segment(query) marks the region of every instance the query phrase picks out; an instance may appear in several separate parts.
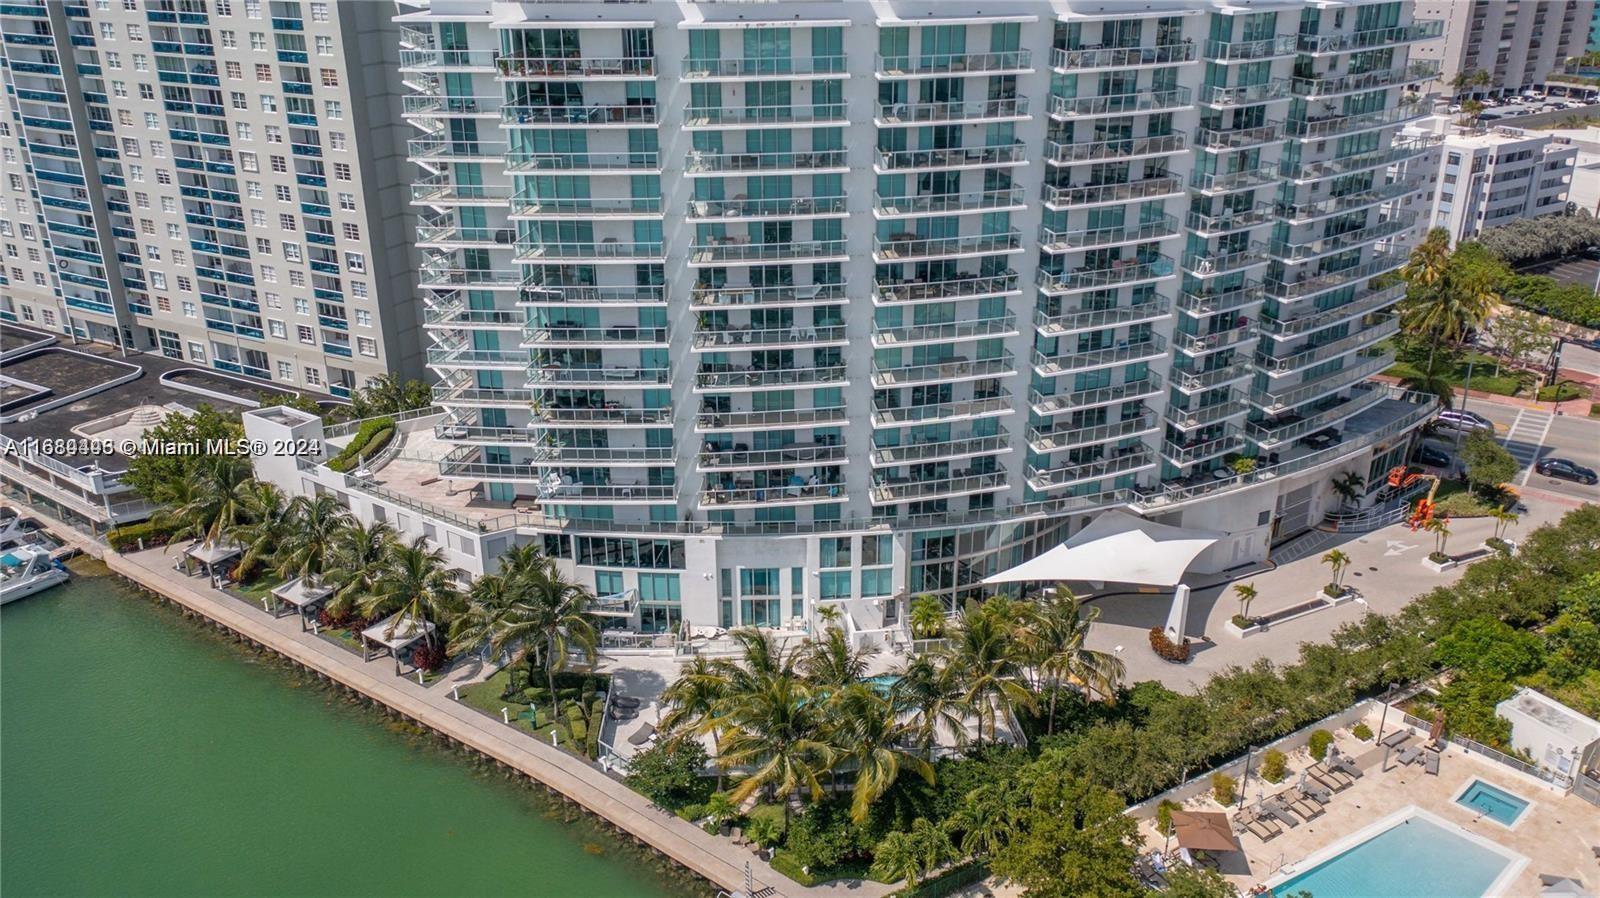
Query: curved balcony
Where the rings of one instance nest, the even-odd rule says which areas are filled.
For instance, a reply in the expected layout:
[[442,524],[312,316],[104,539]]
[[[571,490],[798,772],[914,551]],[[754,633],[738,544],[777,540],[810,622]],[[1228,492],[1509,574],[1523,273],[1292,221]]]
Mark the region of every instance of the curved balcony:
[[1339,35],[1320,36],[1303,34],[1298,36],[1297,52],[1313,55],[1320,55],[1368,50],[1436,39],[1443,34],[1443,20],[1424,20],[1405,25],[1356,32]]
[[1025,194],[1021,186],[998,190],[988,190],[973,194],[955,193],[884,197],[874,192],[873,212],[876,219],[908,218],[999,211],[1020,211],[1026,208]]
[[840,426],[848,423],[848,413],[845,407],[738,412],[703,411],[696,416],[695,433],[705,433],[808,429],[806,428]]
[[708,153],[692,149],[685,163],[685,173],[689,175],[715,175],[843,173],[849,170],[846,150],[802,152],[729,153]]
[[1296,55],[1297,35],[1277,35],[1260,39],[1233,41],[1207,40],[1203,53],[1208,60],[1226,63],[1249,62],[1290,57]]
[[1163,91],[1144,91],[1135,93],[1076,98],[1051,95],[1048,110],[1050,117],[1059,121],[1070,121],[1078,119],[1176,111],[1191,108],[1193,104],[1191,93],[1187,87]]
[[1165,395],[1165,389],[1162,378],[1157,374],[1147,371],[1142,379],[1116,385],[1056,394],[1042,393],[1036,390],[1030,391],[1030,408],[1034,413],[1043,417],[1049,417],[1076,412],[1081,410],[1149,399]]
[[879,80],[914,78],[1011,74],[1032,74],[1031,51],[1018,50],[1009,52],[922,54],[914,57],[909,55],[884,57],[881,53],[875,56],[875,73]]
[[822,56],[779,59],[770,58],[712,59],[701,59],[690,56],[683,59],[681,67],[682,80],[707,81],[735,80],[740,81],[801,79],[810,78],[848,78],[847,58],[843,56]]
[[1157,322],[1171,317],[1171,302],[1158,296],[1148,301],[1130,306],[1070,310],[1054,313],[1041,309],[1035,310],[1034,325],[1039,334],[1047,338],[1055,338],[1082,332]]
[[1208,215],[1197,212],[1189,212],[1186,222],[1187,227],[1198,236],[1206,239],[1241,232],[1272,223],[1276,220],[1275,209],[1271,204],[1259,203],[1250,209],[1237,212],[1230,208],[1226,209],[1219,215]]
[[1406,263],[1406,254],[1396,253],[1376,253],[1366,261],[1354,266],[1316,274],[1306,271],[1297,272],[1293,279],[1288,281],[1269,278],[1264,283],[1268,296],[1281,300],[1300,300],[1324,293],[1358,281],[1369,279],[1400,268]]
[[936,238],[919,237],[914,235],[897,236],[887,240],[874,237],[873,259],[880,264],[939,259],[949,259],[1022,252],[1020,231],[1013,230],[1005,233]]
[[535,364],[531,366],[526,366],[529,386],[570,386],[634,388],[659,386],[670,383],[670,370],[663,368],[644,368],[625,366],[595,367],[568,367],[551,364]]
[[1245,448],[1245,442],[1241,433],[1234,429],[1228,428],[1223,436],[1208,440],[1196,440],[1179,443],[1163,439],[1160,454],[1165,460],[1180,468],[1199,463],[1230,454],[1239,452]]
[[508,81],[525,80],[554,80],[577,79],[602,81],[607,80],[630,80],[655,78],[656,72],[655,60],[651,57],[604,58],[600,57],[545,57],[510,55],[498,57],[495,62],[498,80]]
[[842,463],[849,460],[844,443],[793,444],[772,449],[704,449],[697,455],[696,470],[701,473],[720,471],[786,469],[823,463]]
[[915,125],[946,125],[992,123],[1011,121],[1025,121],[1031,118],[1028,110],[1029,104],[1026,98],[1009,99],[879,104],[874,121],[878,127],[901,127]]
[[1285,133],[1288,138],[1303,141],[1318,141],[1340,136],[1375,130],[1415,120],[1430,114],[1430,110],[1419,102],[1367,113],[1344,115],[1318,116],[1302,120],[1291,120],[1286,123]]
[[522,345],[529,348],[564,347],[586,347],[622,344],[635,348],[667,348],[669,341],[668,329],[663,327],[642,327],[631,325],[617,325],[597,327],[581,327],[529,324],[523,330]]
[[1044,468],[1029,465],[1026,471],[1029,485],[1034,491],[1042,492],[1074,486],[1094,481],[1133,473],[1155,467],[1156,462],[1153,454],[1147,446],[1141,444],[1137,446],[1117,448],[1113,457],[1088,462]]
[[948,383],[1014,376],[1018,374],[1014,357],[1007,353],[998,358],[973,360],[957,357],[936,363],[881,368],[874,359],[871,377],[873,386],[878,389],[890,389],[937,383]]
[[1324,99],[1336,96],[1397,86],[1403,86],[1431,80],[1441,73],[1441,60],[1413,60],[1403,67],[1341,76],[1328,76],[1317,78],[1292,78],[1291,87],[1294,94],[1309,99]]
[[1332,197],[1318,202],[1291,204],[1279,203],[1276,209],[1278,216],[1295,224],[1307,223],[1340,214],[1370,207],[1409,195],[1422,189],[1420,175],[1381,185],[1371,189]]
[[1302,184],[1386,167],[1415,158],[1442,145],[1443,135],[1403,135],[1395,135],[1386,148],[1373,152],[1357,154],[1342,158],[1299,165],[1284,164],[1279,168],[1282,177]]
[[624,220],[658,219],[663,217],[662,203],[659,197],[576,198],[556,199],[519,194],[510,199],[509,218],[516,219],[584,220],[601,218]]
[[1229,326],[1208,330],[1204,333],[1175,332],[1172,336],[1172,344],[1175,350],[1191,358],[1201,358],[1214,353],[1233,348],[1258,340],[1260,335],[1259,327],[1252,322],[1237,322]]
[[1007,314],[999,317],[975,320],[893,327],[873,326],[871,340],[874,347],[879,349],[962,341],[1010,337],[1019,334],[1015,315]]
[[722,392],[785,387],[827,386],[849,386],[844,365],[803,368],[761,369],[750,366],[702,363],[695,374],[695,390],[702,392]]
[[656,105],[598,104],[586,105],[502,105],[501,110],[501,122],[504,127],[570,127],[627,128],[656,125],[660,121]]
[[539,422],[554,427],[588,427],[621,428],[672,426],[673,410],[669,408],[628,408],[615,401],[609,401],[600,407],[566,407],[540,403],[533,408],[533,418]]
[[692,221],[747,221],[771,218],[796,219],[810,219],[826,217],[843,217],[847,214],[845,197],[799,197],[782,199],[691,200],[688,204],[686,218]]
[[1145,222],[1132,226],[1058,231],[1041,226],[1039,234],[1040,250],[1046,254],[1057,255],[1082,251],[1095,248],[1143,243],[1180,236],[1177,219],[1172,216],[1163,216],[1160,220]]
[[836,103],[813,106],[787,105],[782,106],[718,107],[687,107],[684,111],[683,128],[690,130],[702,130],[728,128],[782,128],[798,125],[815,127],[822,126],[843,126],[848,124],[847,104]]
[[1164,417],[1165,422],[1182,432],[1211,426],[1246,413],[1250,407],[1245,403],[1243,394],[1235,390],[1229,389],[1222,398],[1205,405],[1191,408],[1182,408],[1174,404],[1168,404]]
[[883,305],[997,297],[1021,294],[1017,273],[1009,271],[994,275],[958,274],[948,277],[930,279],[921,277],[896,281],[885,278],[876,278],[873,283],[873,300],[875,305]]
[[905,406],[880,405],[875,398],[871,419],[872,426],[879,428],[959,422],[1011,415],[1015,412],[1012,394],[1002,389],[993,395],[965,400]]
[[873,505],[883,505],[1000,491],[1008,488],[1005,472],[965,474],[936,479],[925,479],[895,476],[875,475],[870,491],[870,500]]
[[633,153],[507,153],[506,171],[513,173],[548,172],[581,175],[592,175],[648,173],[660,173],[662,169],[661,154],[654,152],[637,152]]
[[1382,221],[1369,227],[1299,243],[1283,241],[1274,241],[1270,244],[1269,253],[1272,257],[1289,264],[1298,264],[1365,245],[1409,230],[1415,222],[1416,215],[1397,214],[1394,218]]
[[1366,315],[1392,307],[1404,298],[1406,293],[1406,283],[1397,283],[1379,291],[1373,292],[1347,303],[1325,310],[1280,319],[1264,316],[1260,322],[1263,332],[1268,338],[1278,341],[1293,340],[1322,329],[1344,323]]
[[1176,155],[1188,152],[1189,147],[1185,134],[1168,134],[1112,141],[1091,141],[1068,143],[1050,140],[1046,142],[1045,159],[1047,163],[1060,166],[1111,161],[1131,161],[1137,159]]
[[1169,374],[1172,387],[1185,395],[1196,395],[1250,378],[1254,374],[1248,359],[1236,357],[1203,370],[1195,371],[1175,367]]
[[715,243],[692,245],[688,264],[696,267],[767,264],[806,260],[817,261],[846,261],[848,257],[845,240],[827,240],[793,241],[778,243],[748,243],[742,238],[726,237]]
[[1038,350],[1033,351],[1032,368],[1041,377],[1052,378],[1072,373],[1153,361],[1164,358],[1166,354],[1166,340],[1159,335],[1151,334],[1134,341],[1122,340],[1115,346],[1090,350],[1079,350],[1074,347],[1058,348],[1056,355],[1050,355]]
[[1280,377],[1289,375],[1336,357],[1367,348],[1398,333],[1400,329],[1399,317],[1390,316],[1342,338],[1311,347],[1302,347],[1297,350],[1285,347],[1275,347],[1267,351],[1256,352],[1255,365],[1270,377]]
[[901,444],[881,444],[875,436],[869,456],[870,465],[875,468],[895,467],[899,465],[928,463],[966,458],[981,455],[997,455],[1011,452],[1014,448],[1010,438],[1004,434],[988,435],[977,435],[969,433],[946,440],[913,442]]
[[1170,257],[1160,256],[1151,262],[1140,262],[1134,259],[1124,259],[1116,261],[1106,268],[1085,268],[1063,273],[1053,273],[1043,269],[1039,270],[1037,277],[1037,287],[1047,294],[1070,293],[1088,290],[1106,289],[1166,279],[1174,275],[1173,261]]
[[1229,152],[1265,146],[1281,141],[1283,137],[1284,121],[1272,121],[1260,126],[1225,128],[1213,128],[1201,127],[1196,130],[1195,145],[1201,149],[1217,152]]
[[1107,423],[1085,426],[1074,426],[1070,424],[1060,424],[1041,427],[1036,425],[1028,428],[1029,447],[1036,453],[1045,454],[1151,434],[1160,430],[1161,423],[1153,411],[1144,408],[1136,417]]
[[543,261],[590,262],[665,261],[664,244],[652,242],[623,242],[611,238],[596,242],[575,242],[521,243],[517,245],[517,260],[527,262]]
[[767,286],[715,287],[696,285],[691,291],[690,307],[698,309],[720,309],[755,306],[776,307],[794,307],[837,304],[848,302],[843,285],[813,284],[811,285],[772,287]]
[[1250,403],[1270,414],[1277,414],[1283,411],[1329,395],[1358,383],[1375,374],[1380,373],[1394,363],[1393,352],[1378,352],[1371,354],[1356,355],[1346,360],[1345,367],[1321,373],[1305,381],[1272,389],[1252,391],[1249,398]]
[[1204,252],[1186,252],[1182,259],[1182,266],[1185,272],[1197,278],[1208,278],[1236,272],[1267,263],[1266,244],[1253,241],[1246,249],[1226,253]]
[[952,170],[1025,165],[1030,161],[1027,149],[1021,142],[1005,144],[963,148],[920,150],[889,150],[877,149],[873,169],[879,174],[906,171]]
[[1290,98],[1290,85],[1288,79],[1272,79],[1258,84],[1227,86],[1213,85],[1203,86],[1197,90],[1195,99],[1199,104],[1215,109],[1237,108],[1286,100]]
[[1246,190],[1253,190],[1263,186],[1276,184],[1278,177],[1276,171],[1268,166],[1263,168],[1224,173],[1211,173],[1196,171],[1191,178],[1191,187],[1207,196],[1219,196]]
[[843,325],[830,326],[774,328],[744,328],[730,327],[719,330],[701,330],[695,334],[692,346],[693,351],[714,351],[718,352],[783,348],[804,348],[818,346],[842,346],[848,343]]
[[1389,398],[1390,394],[1386,389],[1368,388],[1367,384],[1352,385],[1350,394],[1317,404],[1318,408],[1309,414],[1289,414],[1281,417],[1244,422],[1245,436],[1264,450],[1270,450],[1349,419]]
[[1043,185],[1042,194],[1046,208],[1055,211],[1066,211],[1088,207],[1143,201],[1154,201],[1182,195],[1185,191],[1182,180],[1174,176],[1159,176],[1134,181],[1102,184],[1056,186],[1047,183]]
[[1196,58],[1196,46],[1188,41],[1183,43],[1140,47],[1058,48],[1051,48],[1050,67],[1062,74],[1073,74],[1100,69],[1128,69],[1180,65],[1194,62]]
[[1192,316],[1201,317],[1242,308],[1263,302],[1265,298],[1262,282],[1258,281],[1246,281],[1244,286],[1218,290],[1193,292],[1187,291],[1180,292],[1175,304],[1178,309]]

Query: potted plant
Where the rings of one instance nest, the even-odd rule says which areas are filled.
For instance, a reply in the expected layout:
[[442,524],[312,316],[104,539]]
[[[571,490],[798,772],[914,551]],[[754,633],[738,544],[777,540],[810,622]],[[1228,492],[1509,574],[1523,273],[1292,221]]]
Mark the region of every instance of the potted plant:
[[1333,549],[1323,555],[1320,561],[1331,568],[1334,579],[1323,587],[1323,592],[1328,598],[1339,599],[1347,596],[1347,591],[1343,584],[1343,578],[1346,571],[1352,562],[1349,555],[1338,549]]
[[1233,590],[1240,604],[1240,611],[1229,620],[1232,627],[1239,631],[1240,635],[1244,635],[1258,626],[1256,620],[1249,616],[1249,606],[1258,596],[1258,590],[1252,583],[1240,583],[1234,585]]
[[1228,466],[1235,474],[1241,478],[1255,471],[1257,467],[1257,458],[1246,456],[1241,456],[1229,462]]
[[1505,554],[1510,554],[1515,548],[1515,544],[1504,537],[1510,527],[1520,521],[1520,516],[1505,508],[1497,507],[1490,511],[1489,515],[1494,521],[1494,534],[1483,542],[1486,547]]
[[1421,525],[1423,530],[1434,535],[1435,541],[1434,550],[1424,558],[1423,563],[1437,572],[1441,572],[1455,565],[1454,559],[1445,550],[1450,533],[1448,518],[1430,517]]

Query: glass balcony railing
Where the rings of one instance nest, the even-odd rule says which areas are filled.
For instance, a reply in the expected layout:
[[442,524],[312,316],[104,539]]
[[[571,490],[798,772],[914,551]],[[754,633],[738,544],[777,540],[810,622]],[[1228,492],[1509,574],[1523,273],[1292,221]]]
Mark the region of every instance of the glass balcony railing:
[[1259,369],[1274,377],[1288,375],[1339,356],[1365,349],[1398,333],[1401,325],[1397,317],[1389,316],[1366,326],[1354,333],[1342,338],[1314,346],[1295,349],[1284,347],[1256,353],[1255,364]]
[[1198,370],[1175,367],[1169,374],[1172,387],[1187,396],[1205,392],[1250,378],[1253,374],[1253,370],[1248,360],[1243,358],[1229,358],[1218,364],[1214,355],[1209,361],[1211,366]]
[[1346,157],[1298,165],[1282,164],[1279,173],[1284,177],[1295,181],[1307,182],[1361,172],[1384,167],[1409,160],[1440,146],[1443,141],[1443,135],[1397,135],[1385,149],[1351,155]]
[[1368,244],[1409,230],[1415,222],[1415,215],[1397,214],[1393,218],[1381,220],[1369,227],[1303,242],[1273,241],[1269,246],[1269,256],[1287,263],[1301,263]]
[[871,502],[876,505],[925,500],[937,498],[1003,490],[1009,487],[1004,472],[978,473],[928,479],[881,475],[875,476],[870,492]]
[[1429,110],[1421,103],[1403,103],[1393,108],[1366,113],[1346,115],[1320,116],[1302,120],[1290,120],[1286,125],[1285,131],[1287,136],[1301,140],[1321,140],[1346,134],[1385,127],[1417,119],[1429,114]]
[[1410,84],[1436,78],[1441,72],[1441,60],[1415,60],[1402,67],[1338,76],[1326,76],[1318,78],[1292,78],[1291,89],[1295,95],[1310,98],[1319,98]]
[[1135,259],[1124,259],[1116,261],[1106,268],[1082,268],[1057,274],[1041,268],[1037,276],[1037,287],[1047,293],[1069,293],[1083,290],[1104,289],[1147,281],[1159,280],[1174,275],[1173,259],[1160,255],[1152,261],[1142,262]]
[[596,367],[568,367],[551,364],[536,363],[528,367],[529,385],[541,385],[590,386],[599,387],[631,385],[663,385],[670,382],[669,370],[662,368],[644,368],[624,366]]
[[1266,244],[1259,242],[1252,242],[1246,248],[1224,252],[1216,251],[1193,251],[1185,253],[1182,259],[1182,267],[1188,274],[1202,278],[1217,276],[1238,271],[1267,262]]
[[1252,208],[1236,211],[1230,208],[1218,214],[1189,213],[1186,222],[1189,229],[1200,235],[1208,237],[1234,233],[1272,223],[1276,218],[1274,206],[1264,203],[1258,203]]
[[1054,210],[1070,209],[1089,206],[1159,199],[1178,195],[1184,192],[1182,179],[1172,176],[1157,176],[1126,182],[1085,185],[1060,185],[1044,184],[1042,192],[1046,206]]
[[1147,446],[1141,445],[1115,448],[1111,457],[1085,462],[1042,468],[1029,465],[1027,471],[1029,486],[1037,491],[1044,492],[1125,474],[1156,466],[1154,456]]
[[793,443],[770,449],[704,449],[697,455],[697,471],[780,469],[823,463],[841,463],[848,460],[846,446],[841,442],[811,444]]
[[874,211],[878,217],[890,218],[926,215],[938,215],[1006,209],[1018,210],[1026,206],[1023,188],[1013,187],[1008,189],[988,190],[974,194],[932,194],[905,196],[882,196],[874,193]]
[[1015,413],[1012,395],[1007,391],[1001,390],[994,394],[966,400],[905,406],[890,406],[881,404],[875,398],[871,418],[872,425],[879,428],[941,423],[1003,416]]
[[1149,361],[1164,357],[1166,353],[1166,340],[1159,335],[1149,334],[1134,340],[1123,340],[1117,345],[1096,349],[1082,350],[1070,345],[1059,348],[1054,356],[1039,350],[1033,350],[1032,365],[1039,377],[1055,377],[1070,373]]
[[877,150],[875,168],[881,172],[967,168],[1026,164],[1029,155],[1026,146],[1018,141],[1007,144],[961,148],[921,150]]
[[848,170],[847,153],[843,150],[804,152],[727,153],[720,154],[691,150],[685,165],[685,172],[691,174],[710,174],[771,173],[783,171],[809,171]]
[[502,96],[450,96],[430,94],[411,94],[402,96],[402,107],[404,115],[424,115],[442,117],[472,117],[476,116],[499,117],[500,107],[504,100]]
[[1013,336],[1018,333],[1016,318],[1012,313],[1001,316],[974,320],[892,327],[873,325],[871,340],[875,348],[888,348],[933,343],[965,341]]
[[532,261],[545,259],[583,261],[639,260],[662,261],[665,256],[663,244],[654,242],[621,242],[611,238],[596,242],[566,242],[522,243],[516,244],[518,261]]
[[1041,227],[1039,235],[1040,249],[1048,254],[1060,254],[1102,247],[1154,241],[1176,236],[1180,233],[1177,220],[1172,216],[1163,216],[1159,219],[1130,226],[1062,231]]
[[763,388],[826,385],[843,386],[847,384],[846,368],[842,365],[769,369],[720,363],[702,363],[695,374],[695,387],[699,390],[758,389]]
[[1188,150],[1188,142],[1184,134],[1167,134],[1155,136],[1117,140],[1087,140],[1082,142],[1064,143],[1057,141],[1046,141],[1045,158],[1048,163],[1059,165],[1113,161],[1125,161],[1140,158],[1181,154]]
[[658,111],[654,104],[597,104],[586,105],[579,104],[559,105],[529,105],[507,104],[500,107],[502,124],[510,127],[548,125],[563,126],[626,126],[633,127],[658,124]]
[[684,112],[684,126],[702,128],[724,126],[753,126],[779,127],[787,125],[847,125],[847,105],[843,103],[830,103],[811,106],[794,105],[705,107],[687,107]]
[[790,76],[829,76],[844,73],[847,67],[846,56],[825,56],[790,58],[709,59],[685,57],[682,63],[681,78],[695,80],[717,78],[780,78]]
[[1196,48],[1192,41],[1174,44],[1134,47],[1051,48],[1051,67],[1066,74],[1093,69],[1180,65],[1196,61]]
[[510,80],[527,79],[531,80],[577,78],[652,78],[656,72],[655,59],[648,57],[605,58],[599,57],[585,58],[521,56],[499,56],[496,60],[496,67],[501,78]]
[[728,286],[716,287],[697,285],[691,290],[691,306],[700,309],[711,309],[746,306],[796,306],[840,303],[846,301],[846,293],[843,285],[815,284],[796,286]]
[[880,389],[914,386],[921,384],[1015,376],[1018,372],[1013,355],[1007,353],[997,358],[970,360],[963,357],[955,357],[936,363],[883,367],[874,362],[871,378],[874,386]]
[[1071,98],[1052,95],[1049,102],[1049,114],[1054,118],[1065,120],[1077,118],[1126,115],[1172,111],[1193,106],[1191,92],[1187,87],[1170,90],[1076,98]]
[[630,173],[659,172],[661,168],[661,159],[658,152],[637,152],[633,153],[506,153],[507,172],[556,172],[579,174],[617,172]]
[[878,74],[891,77],[913,77],[923,75],[965,75],[1021,73],[1031,70],[1031,52],[1026,50],[1004,52],[923,54],[916,56],[885,56],[879,53],[875,58],[875,70]]
[[634,325],[618,325],[594,327],[582,327],[529,324],[523,329],[523,343],[529,346],[582,346],[612,344],[624,344],[634,346],[666,346],[669,340],[669,330],[664,327],[642,327]]
[[690,261],[694,265],[753,264],[811,259],[831,259],[842,260],[847,257],[846,242],[842,240],[816,240],[775,243],[747,243],[739,238],[725,237],[718,242],[692,245]]
[[1046,426],[1033,425],[1028,428],[1029,447],[1036,453],[1046,454],[1153,433],[1161,426],[1154,412],[1148,409],[1143,409],[1133,417],[1110,422],[1091,425],[1075,425],[1068,421]]
[[873,250],[875,258],[881,262],[889,262],[1017,252],[1021,250],[1021,232],[1014,230],[1006,233],[934,238],[911,236],[887,239],[875,238]]
[[1150,300],[1131,305],[1106,308],[1037,309],[1033,324],[1041,336],[1052,338],[1088,331],[1160,321],[1171,316],[1171,301],[1157,295]]
[[1019,292],[1020,288],[1016,272],[1009,270],[993,275],[957,274],[945,277],[921,276],[899,280],[881,277],[873,281],[874,303],[885,304],[1001,296]]
[[848,423],[848,413],[846,407],[825,407],[820,408],[761,411],[703,411],[697,416],[695,430],[701,433],[731,431],[750,431],[792,429],[801,429],[818,426],[835,426]]
[[1196,93],[1196,101],[1203,105],[1220,108],[1227,108],[1265,103],[1288,99],[1290,95],[1290,85],[1287,79],[1273,79],[1259,84],[1228,86],[1215,85],[1200,87]]
[[1391,307],[1403,299],[1406,293],[1406,284],[1400,283],[1366,295],[1347,303],[1324,310],[1283,318],[1263,316],[1260,321],[1263,334],[1275,340],[1292,340],[1309,333]]
[[1027,98],[989,100],[880,104],[875,117],[881,126],[997,121],[1025,119],[1029,117]]
[[1195,145],[1200,148],[1217,151],[1232,151],[1261,146],[1282,140],[1284,122],[1274,121],[1261,126],[1238,128],[1211,128],[1201,127],[1196,130]]
[[766,218],[770,217],[791,218],[827,216],[841,216],[846,214],[846,200],[842,197],[799,197],[791,198],[749,200],[690,200],[687,209],[689,220],[713,220],[739,218]]
[[1435,39],[1443,34],[1443,20],[1424,20],[1405,25],[1334,35],[1298,35],[1298,52],[1312,54],[1343,53]]
[[1015,448],[1008,436],[1000,435],[978,435],[970,433],[936,441],[920,441],[891,444],[880,442],[880,437],[875,435],[869,457],[872,467],[891,467],[899,465],[930,463],[980,455],[990,455],[1011,452]]
[[693,346],[696,350],[721,351],[758,350],[768,348],[795,348],[822,345],[842,345],[845,341],[845,328],[841,325],[777,328],[731,327],[715,330],[703,330],[695,334]]
[[1191,186],[1204,193],[1216,195],[1252,189],[1277,183],[1277,172],[1268,166],[1256,169],[1222,173],[1195,171],[1191,179]]
[[1261,60],[1291,56],[1296,53],[1297,35],[1275,35],[1263,38],[1232,41],[1208,40],[1205,45],[1204,54],[1207,59],[1228,62],[1239,62]]
[[1207,316],[1240,308],[1264,301],[1265,295],[1260,281],[1246,281],[1243,287],[1225,288],[1213,291],[1180,292],[1175,302],[1176,308],[1195,317]]

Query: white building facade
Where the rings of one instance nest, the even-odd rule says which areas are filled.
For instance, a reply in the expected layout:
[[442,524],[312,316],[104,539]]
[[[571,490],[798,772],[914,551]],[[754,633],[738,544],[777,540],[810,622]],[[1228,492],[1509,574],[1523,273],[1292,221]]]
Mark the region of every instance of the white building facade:
[[[1371,282],[1401,267],[1410,220],[1392,207],[1419,187],[1390,169],[1438,143],[1397,133],[1425,111],[1406,89],[1435,75],[1408,55],[1439,24],[1413,20],[1409,4],[1173,4],[1132,15],[1062,3],[509,3],[442,0],[399,6],[424,260],[421,276],[441,418],[411,426],[406,445],[438,447],[440,475],[473,499],[450,512],[305,461],[260,469],[292,490],[335,489],[362,514],[429,528],[465,571],[486,570],[509,543],[536,540],[602,595],[638,589],[637,627],[787,625],[832,601],[864,632],[898,624],[905,596],[930,592],[952,603],[979,592],[982,578],[1052,547],[1109,507],[1230,534],[1196,565],[1214,571],[1264,557],[1272,541],[1312,526],[1332,507],[1325,483],[1343,469],[1380,481],[1432,406],[1366,382],[1391,362],[1380,348],[1402,291]],[[247,425],[264,434],[316,426],[294,416],[250,414]]]
[[1482,131],[1466,131],[1441,122],[1444,131],[1436,182],[1430,179],[1431,195],[1424,219],[1428,227],[1448,230],[1452,244],[1474,237],[1486,229],[1505,225],[1518,219],[1565,213],[1579,153],[1577,146],[1555,142],[1549,134],[1505,128]]
[[1567,58],[1581,56],[1585,52],[1595,5],[1594,0],[1416,0],[1416,16],[1443,22],[1443,39],[1417,48],[1417,57],[1440,64],[1440,78],[1432,87],[1439,93],[1455,94],[1452,81],[1458,73],[1486,72],[1490,83],[1462,88],[1462,95],[1509,96],[1545,82],[1546,75],[1562,71]]

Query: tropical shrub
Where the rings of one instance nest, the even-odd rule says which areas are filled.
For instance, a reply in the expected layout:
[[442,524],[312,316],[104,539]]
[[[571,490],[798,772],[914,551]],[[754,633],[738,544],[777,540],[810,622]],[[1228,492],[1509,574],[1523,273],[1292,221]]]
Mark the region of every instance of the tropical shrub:
[[785,809],[778,805],[759,805],[752,810],[745,828],[745,834],[759,845],[766,848],[782,844],[789,825],[785,819]]
[[1179,663],[1186,663],[1189,659],[1190,650],[1187,641],[1181,644],[1173,642],[1165,633],[1163,628],[1155,627],[1150,630],[1149,639],[1152,650],[1160,657],[1170,662]]
[[1171,835],[1173,830],[1172,819],[1172,812],[1181,809],[1182,805],[1170,799],[1164,799],[1158,805],[1156,815],[1158,831],[1164,835]]
[[1311,734],[1308,745],[1308,750],[1312,758],[1317,761],[1323,761],[1326,757],[1328,749],[1333,741],[1333,734],[1324,729],[1318,729]]
[[801,866],[816,870],[837,866],[849,860],[867,857],[876,843],[868,827],[851,821],[848,802],[832,799],[812,805],[790,822],[785,848]]
[[1262,757],[1261,775],[1267,780],[1273,783],[1281,782],[1286,774],[1287,770],[1287,759],[1285,753],[1275,748],[1266,751]]
[[122,526],[108,532],[107,541],[111,548],[119,552],[137,551],[140,547],[141,541],[144,549],[166,545],[175,529],[167,523],[150,520],[143,522]]
[[1362,722],[1355,725],[1352,729],[1352,735],[1357,739],[1364,742],[1369,741],[1373,738],[1374,733],[1366,723]]
[[710,798],[713,783],[701,775],[709,761],[707,751],[697,739],[664,739],[640,752],[631,760],[626,781],[628,786],[658,806],[666,808],[680,808],[691,803],[704,803]]
[[1503,484],[1513,480],[1521,467],[1519,462],[1493,437],[1480,432],[1468,437],[1461,451],[1461,459],[1465,465],[1469,482],[1480,491],[1496,490]]
[[425,640],[412,649],[412,664],[423,671],[431,673],[440,669],[444,664],[447,658],[444,646]]
[[1219,772],[1212,775],[1211,780],[1213,798],[1220,804],[1226,806],[1233,804],[1235,797],[1235,792],[1237,784],[1235,778],[1223,773]]
[[328,467],[336,471],[345,472],[356,466],[361,458],[370,456],[385,447],[395,433],[395,425],[392,419],[385,417],[371,419],[362,423],[347,445],[332,459],[328,462]]

